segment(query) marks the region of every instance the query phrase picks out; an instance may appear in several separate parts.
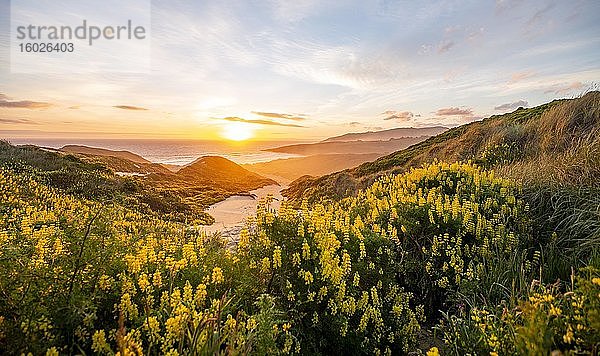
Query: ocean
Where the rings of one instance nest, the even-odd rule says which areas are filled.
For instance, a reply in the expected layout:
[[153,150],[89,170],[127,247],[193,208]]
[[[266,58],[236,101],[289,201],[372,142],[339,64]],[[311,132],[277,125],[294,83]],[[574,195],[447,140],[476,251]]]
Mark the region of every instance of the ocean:
[[152,162],[179,165],[187,165],[202,156],[215,155],[229,159],[239,164],[246,164],[264,162],[282,158],[298,157],[298,155],[269,152],[263,150],[286,145],[300,143],[299,141],[256,141],[238,142],[203,140],[163,139],[71,139],[49,138],[15,138],[8,141],[14,145],[29,144],[50,148],[59,148],[70,144],[115,150],[125,150],[139,155]]

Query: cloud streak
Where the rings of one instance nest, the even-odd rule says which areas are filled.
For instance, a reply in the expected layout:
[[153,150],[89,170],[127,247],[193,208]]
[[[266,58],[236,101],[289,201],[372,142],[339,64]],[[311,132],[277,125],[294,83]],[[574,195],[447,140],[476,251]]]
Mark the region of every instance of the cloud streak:
[[419,116],[411,112],[407,111],[400,112],[394,111],[388,110],[390,111],[386,111],[382,114],[385,115],[385,116],[383,120],[392,120],[405,121],[409,121],[415,117],[415,116]]
[[527,107],[528,105],[528,101],[524,100],[519,100],[514,102],[502,104],[494,107],[494,110],[499,111],[507,111],[516,109],[520,107]]
[[544,91],[545,94],[553,93],[558,95],[562,95],[570,93],[576,91],[583,91],[585,87],[585,86],[582,82],[578,81],[577,82],[573,82],[569,84],[556,84],[549,88]]
[[145,111],[149,110],[149,109],[141,107],[126,105],[116,105],[118,106],[113,106],[113,108],[121,109],[123,110],[140,111]]
[[23,118],[0,118],[0,124],[37,124],[37,123],[29,119]]
[[220,118],[214,118],[214,119],[227,121],[234,122],[239,122],[251,124],[263,125],[280,126],[289,127],[302,128],[306,126],[299,125],[295,124],[283,123],[267,120],[259,119],[246,119],[238,117],[232,116],[228,117]]
[[306,120],[307,115],[303,114],[288,114],[280,113],[264,112],[252,111],[253,114],[260,116],[271,118],[276,118],[289,120],[298,121],[302,121]]
[[525,71],[521,72],[517,72],[512,74],[508,84],[514,84],[516,83],[532,77],[535,76],[535,73],[531,71]]
[[463,109],[456,107],[451,107],[449,108],[442,108],[437,110],[435,114],[438,116],[471,116],[473,115],[473,111],[469,108]]
[[440,43],[438,47],[438,53],[441,54],[447,52],[453,47],[454,47],[455,43],[454,41],[444,41]]
[[0,108],[13,108],[36,109],[42,109],[47,108],[52,106],[52,104],[44,102],[39,102],[27,100],[19,101],[12,101],[4,94],[0,94]]

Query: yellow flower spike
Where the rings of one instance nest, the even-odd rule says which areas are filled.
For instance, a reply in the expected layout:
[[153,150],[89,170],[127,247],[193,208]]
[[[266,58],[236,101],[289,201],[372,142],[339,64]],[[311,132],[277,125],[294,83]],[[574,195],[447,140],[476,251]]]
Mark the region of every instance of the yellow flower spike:
[[214,267],[212,271],[211,282],[214,284],[219,284],[223,282],[224,280],[222,269],[219,267]]
[[98,354],[100,354],[110,350],[110,346],[108,344],[106,340],[106,335],[104,330],[99,330],[95,331],[92,337],[92,350]]
[[549,314],[552,316],[560,316],[562,314],[562,310],[560,308],[556,307],[553,305],[551,305],[549,310]]
[[269,257],[264,257],[261,261],[261,272],[266,273],[268,273],[270,270],[270,266],[271,266]]
[[439,351],[437,347],[432,347],[426,352],[426,356],[439,356]]
[[304,239],[302,246],[302,258],[306,260],[310,259],[311,257],[311,250],[309,244],[308,244],[306,239]]
[[56,347],[52,347],[48,349],[47,350],[45,354],[47,356],[59,356],[59,353]]
[[569,324],[567,331],[565,335],[563,335],[563,341],[568,344],[572,343],[574,340],[574,334],[570,325]]
[[273,269],[277,269],[277,268],[281,267],[282,262],[281,261],[281,249],[278,245],[277,247],[275,247],[273,254]]

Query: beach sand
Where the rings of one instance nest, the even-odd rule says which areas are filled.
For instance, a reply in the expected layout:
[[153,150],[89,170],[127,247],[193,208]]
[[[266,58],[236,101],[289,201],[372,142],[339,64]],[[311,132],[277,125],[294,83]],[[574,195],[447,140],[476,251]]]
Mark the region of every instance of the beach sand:
[[250,196],[242,195],[232,196],[221,202],[212,205],[205,211],[215,218],[215,222],[209,226],[202,226],[199,228],[210,234],[220,232],[223,237],[230,238],[236,240],[246,221],[246,217],[253,216],[256,212],[256,206],[259,200],[265,197],[269,194],[273,194],[274,200],[271,205],[272,208],[277,210],[283,198],[280,192],[288,186],[283,185],[270,185],[249,192]]

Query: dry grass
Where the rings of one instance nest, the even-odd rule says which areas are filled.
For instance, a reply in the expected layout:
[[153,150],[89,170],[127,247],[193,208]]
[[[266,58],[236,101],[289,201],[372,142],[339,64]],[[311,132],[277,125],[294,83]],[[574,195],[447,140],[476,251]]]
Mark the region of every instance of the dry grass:
[[522,138],[526,138],[526,143],[523,148],[526,153],[523,160],[519,160],[495,168],[499,173],[527,184],[545,184],[556,187],[562,186],[600,188],[600,92],[591,92],[578,99],[567,101],[553,107],[543,113],[538,120],[532,120],[525,124]]

